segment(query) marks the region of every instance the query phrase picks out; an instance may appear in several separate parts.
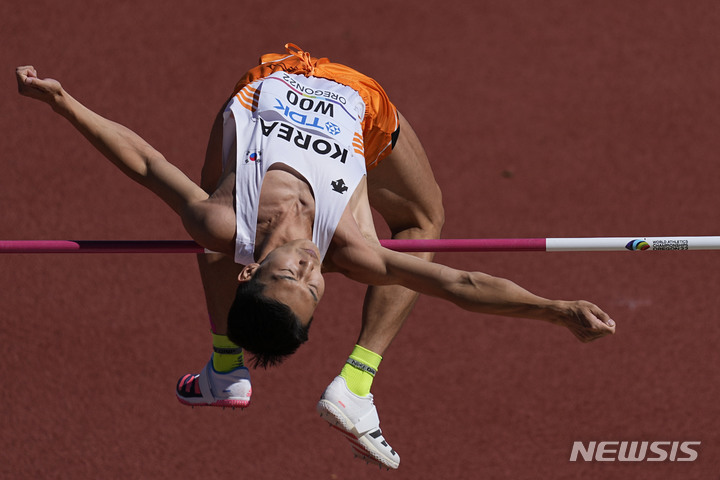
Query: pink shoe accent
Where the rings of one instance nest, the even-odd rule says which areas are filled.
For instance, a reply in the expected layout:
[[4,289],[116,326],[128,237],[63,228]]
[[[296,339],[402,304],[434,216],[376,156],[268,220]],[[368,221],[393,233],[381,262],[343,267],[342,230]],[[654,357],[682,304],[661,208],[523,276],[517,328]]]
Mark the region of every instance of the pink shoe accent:
[[181,404],[192,406],[210,406],[228,408],[245,408],[249,405],[252,392],[249,375],[247,368],[240,368],[228,373],[220,373],[213,371],[211,359],[200,374],[187,374],[179,379],[176,389],[176,396]]

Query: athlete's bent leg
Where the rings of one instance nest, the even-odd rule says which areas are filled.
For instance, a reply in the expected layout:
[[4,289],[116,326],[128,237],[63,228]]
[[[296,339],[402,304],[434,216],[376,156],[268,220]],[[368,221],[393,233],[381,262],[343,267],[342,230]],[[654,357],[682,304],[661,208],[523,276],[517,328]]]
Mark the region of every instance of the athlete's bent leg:
[[[426,154],[418,138],[406,120],[400,114],[400,134],[393,152],[368,174],[368,192],[371,206],[380,213],[388,225],[393,239],[439,239],[445,218],[441,191],[436,182]],[[418,297],[417,293],[400,286],[388,286],[376,287],[370,286],[367,291],[364,304],[362,326],[358,344],[378,354],[383,355],[412,309]],[[429,261],[434,257],[433,252],[411,254]]]
[[[398,286],[368,287],[363,308],[362,329],[356,345],[341,373],[327,388],[318,405],[318,411],[324,419],[341,430],[350,442],[355,455],[390,468],[398,468],[400,458],[385,439],[379,427],[379,418],[370,393],[371,384],[383,354],[399,331],[418,298],[417,293]],[[400,135],[392,153],[368,174],[368,191],[370,203],[383,217],[390,228],[393,238],[412,239],[439,239],[444,219],[441,192],[435,180],[425,152],[413,130],[404,118],[400,115]],[[416,253],[415,255],[428,261],[433,258],[433,253]]]
[[[242,267],[234,262],[232,258],[218,253],[197,254],[197,260],[205,296],[211,326],[213,355],[203,371],[199,374],[187,374],[179,380],[176,390],[176,394],[180,402],[188,405],[199,406],[245,407],[250,403],[251,391],[249,372],[244,365],[243,350],[227,338],[227,317],[237,289],[237,279]],[[218,114],[212,128],[202,172],[201,187],[209,194],[213,193],[222,176],[222,114],[223,108]]]

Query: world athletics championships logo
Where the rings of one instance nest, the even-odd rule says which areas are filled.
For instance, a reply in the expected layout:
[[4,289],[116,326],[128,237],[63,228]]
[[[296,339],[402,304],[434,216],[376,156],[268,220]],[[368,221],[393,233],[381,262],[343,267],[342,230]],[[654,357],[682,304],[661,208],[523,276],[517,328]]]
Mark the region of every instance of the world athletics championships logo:
[[625,247],[627,249],[633,251],[642,251],[647,250],[650,246],[646,241],[639,239],[635,239],[628,243]]

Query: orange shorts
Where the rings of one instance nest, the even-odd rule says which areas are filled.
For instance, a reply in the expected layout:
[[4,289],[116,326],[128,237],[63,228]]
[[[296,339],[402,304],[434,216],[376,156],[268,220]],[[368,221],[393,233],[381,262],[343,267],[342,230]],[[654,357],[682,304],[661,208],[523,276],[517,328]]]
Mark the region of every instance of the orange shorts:
[[260,59],[260,65],[248,71],[236,85],[233,94],[237,93],[245,86],[278,71],[327,79],[347,86],[358,92],[366,105],[365,116],[362,123],[365,159],[368,171],[373,168],[390,153],[399,133],[399,123],[397,109],[390,101],[382,87],[374,80],[344,65],[331,62],[326,58],[314,58],[293,44],[285,44],[288,54],[265,54]]

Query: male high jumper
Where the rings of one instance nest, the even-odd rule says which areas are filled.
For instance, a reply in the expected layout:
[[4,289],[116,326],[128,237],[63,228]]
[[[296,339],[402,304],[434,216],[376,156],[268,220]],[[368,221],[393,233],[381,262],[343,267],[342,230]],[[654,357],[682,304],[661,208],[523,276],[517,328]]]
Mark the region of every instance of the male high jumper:
[[424,151],[412,129],[374,80],[342,65],[313,57],[293,45],[286,45],[287,54],[266,54],[240,81],[216,118],[210,137],[200,186],[196,184],[135,133],[89,110],[67,93],[55,79],[40,79],[32,66],[17,67],[19,93],[45,102],[66,119],[127,176],[154,192],[178,214],[191,238],[211,252],[198,257],[213,332],[213,355],[202,373],[181,378],[175,391],[182,404],[209,406],[248,406],[251,394],[249,370],[244,366],[243,349],[254,354],[257,366],[275,365],[305,342],[315,309],[324,292],[323,273],[336,272],[369,286],[364,303],[361,334],[342,371],[325,390],[317,407],[323,418],[346,433],[357,456],[397,469],[400,458],[383,437],[370,388],[382,356],[399,330],[420,293],[447,300],[464,309],[485,314],[538,319],[566,327],[583,342],[614,333],[616,324],[597,305],[584,301],[566,301],[542,299],[510,281],[477,272],[465,272],[431,262],[432,254],[404,254],[382,248],[376,235],[370,205],[383,216],[395,238],[438,238],[444,217],[440,193]]

